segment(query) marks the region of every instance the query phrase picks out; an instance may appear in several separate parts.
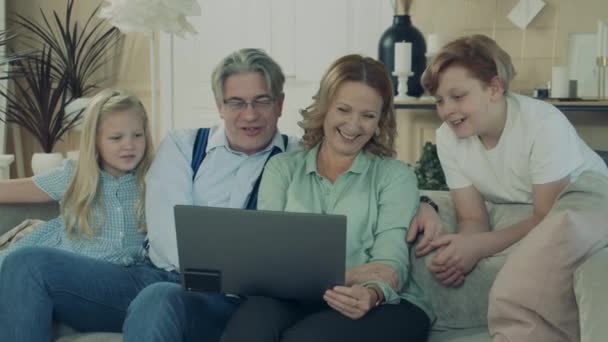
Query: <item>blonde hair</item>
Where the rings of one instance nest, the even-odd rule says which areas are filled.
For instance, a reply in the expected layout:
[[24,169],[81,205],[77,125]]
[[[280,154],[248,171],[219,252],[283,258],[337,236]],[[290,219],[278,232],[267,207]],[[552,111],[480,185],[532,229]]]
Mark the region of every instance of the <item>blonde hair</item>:
[[83,114],[84,119],[80,147],[80,155],[72,178],[60,204],[61,214],[64,220],[68,235],[73,235],[76,230],[78,236],[95,236],[95,227],[91,224],[103,222],[104,217],[94,217],[95,207],[103,213],[103,206],[102,193],[99,188],[99,182],[101,170],[96,141],[100,123],[107,115],[121,111],[129,111],[137,115],[143,121],[146,147],[142,159],[136,168],[135,174],[139,190],[139,197],[136,208],[138,223],[141,230],[145,232],[145,210],[144,206],[145,190],[144,178],[153,158],[153,148],[151,134],[147,115],[143,105],[136,97],[121,90],[106,89],[102,91],[92,98]]
[[508,91],[510,83],[516,74],[511,58],[508,53],[501,48],[495,41],[488,37],[483,35],[472,35],[459,38],[445,45],[438,53],[431,63],[424,72],[421,78],[421,82],[423,86],[431,95],[435,95],[439,85],[439,78],[442,72],[451,66],[456,65],[461,66],[468,70],[471,76],[479,80],[485,85],[488,86],[494,77],[498,77],[503,86],[504,90]]
[[369,57],[354,54],[341,57],[332,64],[321,79],[319,90],[313,98],[313,103],[308,107],[300,111],[304,119],[297,124],[305,130],[302,139],[303,145],[309,149],[317,145],[324,137],[323,125],[326,115],[339,87],[347,81],[361,82],[372,88],[381,96],[383,104],[377,132],[366,144],[363,149],[367,152],[384,157],[394,157],[396,153],[394,146],[394,142],[396,135],[396,122],[393,104],[393,88],[390,76],[383,64]]

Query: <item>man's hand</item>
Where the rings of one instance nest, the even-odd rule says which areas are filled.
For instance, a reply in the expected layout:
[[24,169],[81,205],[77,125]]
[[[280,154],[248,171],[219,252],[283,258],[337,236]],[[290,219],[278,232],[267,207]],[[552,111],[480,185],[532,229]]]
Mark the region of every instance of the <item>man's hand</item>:
[[439,216],[432,206],[427,203],[420,203],[418,211],[412,221],[408,230],[406,238],[406,242],[410,243],[416,240],[415,239],[420,231],[423,235],[416,245],[415,252],[415,256],[420,257],[426,255],[436,248],[431,243],[434,239],[443,234],[442,224]]
[[394,289],[399,291],[398,286],[397,274],[394,268],[388,265],[378,262],[372,262],[353,267],[346,271],[345,282],[347,286],[352,286],[356,284],[360,284],[371,281],[377,281],[386,283]]
[[324,295],[323,298],[331,308],[352,319],[358,319],[362,317],[374,307],[378,298],[373,290],[359,285],[354,285],[350,287],[342,286],[336,286],[332,289],[327,290]]
[[445,286],[456,287],[460,286],[464,280],[464,276],[469,273],[483,256],[480,247],[483,243],[481,234],[448,234],[442,236],[431,242],[432,248],[439,248],[438,252],[432,257],[431,262],[430,269],[438,280]]

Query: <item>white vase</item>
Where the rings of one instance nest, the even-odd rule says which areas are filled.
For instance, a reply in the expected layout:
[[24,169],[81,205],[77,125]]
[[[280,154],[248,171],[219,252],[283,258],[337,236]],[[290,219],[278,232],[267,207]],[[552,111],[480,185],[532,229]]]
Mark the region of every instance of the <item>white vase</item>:
[[62,154],[57,152],[58,153],[34,153],[32,157],[31,165],[34,175],[37,175],[48,170],[61,166],[64,158]]
[[10,155],[0,154],[0,180],[10,179],[10,170],[9,168],[11,164],[14,160],[14,156]]

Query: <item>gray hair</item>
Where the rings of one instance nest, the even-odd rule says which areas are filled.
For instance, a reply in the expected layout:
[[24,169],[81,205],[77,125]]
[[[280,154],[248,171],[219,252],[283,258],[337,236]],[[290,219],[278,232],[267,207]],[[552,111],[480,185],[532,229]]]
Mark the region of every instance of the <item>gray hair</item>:
[[227,78],[233,75],[251,72],[260,72],[265,79],[267,88],[271,96],[276,99],[283,94],[283,89],[285,78],[280,66],[269,56],[262,49],[246,48],[232,53],[226,57],[217,65],[212,74],[212,88],[216,101],[221,102],[224,100],[223,96],[224,84]]

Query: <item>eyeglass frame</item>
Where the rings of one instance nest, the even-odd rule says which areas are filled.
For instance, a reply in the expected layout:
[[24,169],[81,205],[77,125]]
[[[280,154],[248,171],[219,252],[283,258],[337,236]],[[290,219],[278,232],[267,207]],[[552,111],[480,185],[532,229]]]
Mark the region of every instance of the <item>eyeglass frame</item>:
[[[261,95],[248,102],[241,98],[231,98],[223,100],[223,104],[227,106],[230,111],[237,112],[244,112],[250,104],[253,110],[264,111],[269,110],[276,101],[276,99],[268,95]],[[268,108],[261,108],[257,106],[268,106]],[[266,99],[268,101],[266,104]],[[238,108],[235,106],[238,105]],[[259,100],[263,100],[262,102]]]

